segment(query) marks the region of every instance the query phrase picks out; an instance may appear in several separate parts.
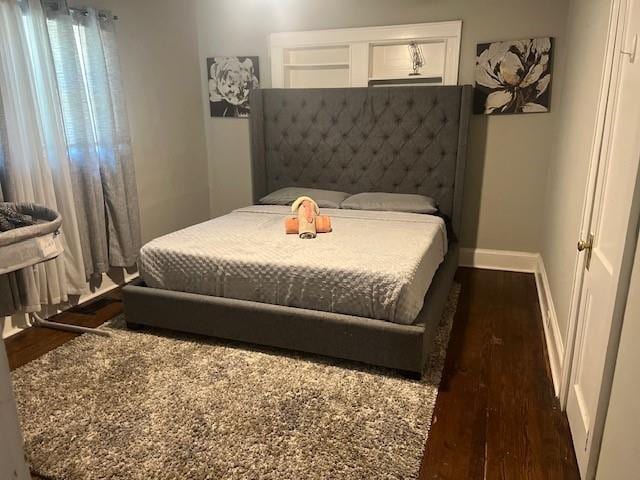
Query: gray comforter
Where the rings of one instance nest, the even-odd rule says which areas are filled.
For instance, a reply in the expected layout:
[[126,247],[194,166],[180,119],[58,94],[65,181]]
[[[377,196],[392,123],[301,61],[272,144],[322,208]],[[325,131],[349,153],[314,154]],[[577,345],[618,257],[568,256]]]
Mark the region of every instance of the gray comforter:
[[444,222],[436,216],[390,212],[322,209],[322,213],[331,216],[334,231],[311,240],[303,240],[294,235],[284,235],[283,219],[289,214],[289,207],[263,205],[243,208],[221,217],[175,232],[152,241],[141,249],[140,272],[143,279],[150,287],[354,315],[411,325],[421,309],[426,292],[438,267],[446,254],[447,242]]

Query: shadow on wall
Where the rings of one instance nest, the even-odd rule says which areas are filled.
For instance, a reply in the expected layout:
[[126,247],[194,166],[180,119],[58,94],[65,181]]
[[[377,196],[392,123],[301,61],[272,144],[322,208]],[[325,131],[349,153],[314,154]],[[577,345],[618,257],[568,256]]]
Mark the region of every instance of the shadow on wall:
[[486,158],[487,136],[487,129],[488,117],[484,115],[473,115],[470,122],[464,192],[462,228],[460,243],[462,247],[473,247],[477,245],[480,220],[481,196]]

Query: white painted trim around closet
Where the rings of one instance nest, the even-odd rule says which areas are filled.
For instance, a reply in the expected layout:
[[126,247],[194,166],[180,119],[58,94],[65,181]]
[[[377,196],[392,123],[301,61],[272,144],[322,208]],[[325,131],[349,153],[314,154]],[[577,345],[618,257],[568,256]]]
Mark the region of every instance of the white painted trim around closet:
[[397,41],[404,39],[431,39],[460,38],[462,29],[462,20],[412,24],[348,28],[305,31],[283,32],[270,34],[270,47],[288,48],[343,44],[349,44],[359,42]]
[[484,269],[510,271],[532,273],[536,272],[539,254],[535,253],[501,250],[481,249],[461,248],[460,253],[460,266]]
[[560,396],[561,381],[565,351],[562,337],[547,275],[542,256],[538,254],[538,262],[535,277],[539,300],[547,351],[556,398]]

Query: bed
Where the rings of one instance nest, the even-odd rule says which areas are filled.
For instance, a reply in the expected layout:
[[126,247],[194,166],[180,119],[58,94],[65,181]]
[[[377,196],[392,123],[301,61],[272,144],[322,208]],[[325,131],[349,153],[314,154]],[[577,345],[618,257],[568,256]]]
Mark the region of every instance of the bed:
[[282,233],[282,222],[288,207],[257,204],[152,241],[141,249],[141,281],[123,288],[127,324],[132,328],[151,326],[348,359],[421,374],[459,262],[456,236],[460,229],[467,135],[471,101],[471,86],[458,87],[408,87],[325,89],[259,89],[251,93],[252,179],[254,202],[278,188],[293,186],[345,191],[352,194],[371,191],[426,194],[439,202],[439,216],[409,213],[342,210],[322,210],[333,217],[334,232],[306,242]]

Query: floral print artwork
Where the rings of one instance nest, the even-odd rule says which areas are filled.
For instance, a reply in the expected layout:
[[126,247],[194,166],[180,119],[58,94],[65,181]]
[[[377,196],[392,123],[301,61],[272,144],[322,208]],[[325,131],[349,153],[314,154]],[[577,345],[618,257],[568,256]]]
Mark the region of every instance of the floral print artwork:
[[551,69],[553,42],[551,37],[481,44],[477,47],[476,73],[475,71],[476,87],[474,102],[475,113],[494,114],[527,113],[539,113],[548,112],[550,103]]
[[211,117],[248,117],[250,111],[249,100],[249,94],[251,90],[259,87],[259,62],[257,56],[238,57],[234,56],[221,56],[207,59],[209,83],[209,94]]

